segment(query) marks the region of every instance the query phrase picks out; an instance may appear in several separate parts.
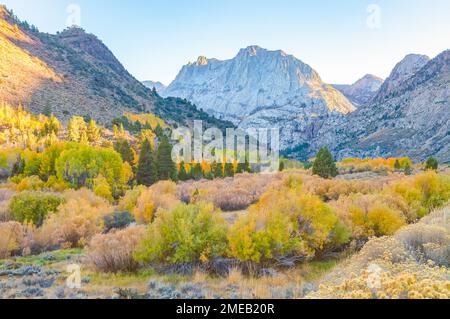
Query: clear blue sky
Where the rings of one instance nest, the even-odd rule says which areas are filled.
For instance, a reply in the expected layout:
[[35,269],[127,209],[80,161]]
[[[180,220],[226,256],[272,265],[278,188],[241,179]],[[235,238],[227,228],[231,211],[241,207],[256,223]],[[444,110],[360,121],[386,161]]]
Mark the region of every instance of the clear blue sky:
[[[234,58],[240,48],[255,44],[270,49],[282,49],[314,67],[327,83],[351,83],[369,72],[385,78],[397,62],[410,53],[422,53],[433,57],[450,46],[450,0],[318,0],[314,1],[292,0],[86,0],[0,0],[22,18],[37,26],[42,31],[54,33],[65,28],[68,15],[66,8],[74,2],[81,8],[81,26],[89,32],[98,35],[132,74],[140,80],[158,80],[167,84],[176,76],[182,65],[195,60],[200,55],[222,59]],[[371,3],[379,6],[368,8]]]

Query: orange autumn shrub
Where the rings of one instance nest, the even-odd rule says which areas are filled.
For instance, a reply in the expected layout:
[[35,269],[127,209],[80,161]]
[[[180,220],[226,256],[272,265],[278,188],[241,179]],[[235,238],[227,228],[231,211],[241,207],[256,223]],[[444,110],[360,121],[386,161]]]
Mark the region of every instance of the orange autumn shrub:
[[176,207],[180,202],[176,196],[176,184],[172,182],[168,181],[163,181],[154,185],[143,191],[139,196],[136,203],[136,207],[132,211],[134,217],[136,221],[141,224],[148,224],[152,222],[155,218],[155,214],[159,208],[170,210]]
[[120,200],[118,204],[118,209],[121,211],[128,212],[132,212],[135,207],[136,207],[138,200],[140,196],[147,188],[145,186],[139,185],[141,186],[137,186],[132,189],[128,190],[125,194]]
[[266,192],[256,204],[250,208],[249,214],[241,216],[230,229],[229,238],[231,255],[239,260],[246,261],[260,262],[290,256],[299,260],[313,257],[317,251],[323,250],[327,245],[346,242],[348,238],[333,209],[316,196],[304,193],[298,183],[292,183],[292,179],[288,177],[283,185],[290,185],[292,188],[286,186]]
[[189,181],[181,183],[177,186],[177,195],[180,200],[186,203],[211,202],[217,207],[225,211],[229,211],[244,210],[254,203],[258,201],[262,194],[270,188],[273,184],[281,181],[283,177],[281,174],[264,175],[262,174],[257,175],[244,173],[237,175],[233,178],[218,179],[210,181],[206,180],[198,181]]
[[395,165],[398,160],[401,169],[407,165],[412,166],[411,160],[406,157],[402,158],[370,158],[366,159],[352,158],[345,159],[336,164],[341,174],[345,174],[363,172],[369,171],[381,173],[384,172],[393,172],[395,169]]
[[421,218],[427,215],[431,210],[444,206],[450,199],[450,176],[445,174],[438,174],[432,170],[424,173],[406,178],[393,182],[387,187],[385,188],[384,192],[390,194],[395,194],[401,197],[407,204],[411,208],[409,213],[412,217]]
[[133,256],[139,244],[144,237],[147,229],[143,226],[135,226],[106,234],[99,234],[93,237],[89,244],[87,251],[87,260],[89,264],[93,266],[96,270],[104,272],[111,272],[116,273],[121,271],[128,272],[133,272],[139,267],[139,263],[134,260]]
[[324,277],[317,291],[310,293],[306,298],[344,299],[450,299],[449,279],[450,244],[448,211],[450,207],[448,206],[440,210],[436,210],[416,224],[405,227],[392,236],[372,239],[365,245],[363,249],[348,260],[344,261]]
[[372,195],[353,194],[345,197],[342,197],[337,201],[330,203],[334,208],[339,218],[352,232],[352,238],[367,238],[373,236],[378,236],[391,235],[406,224],[406,219],[402,212],[393,205],[390,205],[386,198],[378,194]]
[[82,189],[78,191],[69,191],[64,193],[65,203],[60,206],[55,214],[53,214],[46,219],[42,227],[36,230],[38,240],[37,244],[44,249],[53,248],[65,248],[84,247],[94,235],[101,233],[104,228],[104,217],[113,212],[113,208],[105,199],[95,196],[92,191],[86,189]]
[[24,232],[23,228],[21,224],[17,222],[7,222],[5,223],[0,223],[0,259],[4,259],[9,258],[13,253],[21,252],[21,247],[24,237]]
[[325,201],[338,200],[340,196],[344,196],[356,193],[369,194],[379,192],[383,189],[384,181],[380,180],[374,181],[354,181],[335,179],[333,180],[317,178],[309,179],[305,182],[305,190],[318,196]]

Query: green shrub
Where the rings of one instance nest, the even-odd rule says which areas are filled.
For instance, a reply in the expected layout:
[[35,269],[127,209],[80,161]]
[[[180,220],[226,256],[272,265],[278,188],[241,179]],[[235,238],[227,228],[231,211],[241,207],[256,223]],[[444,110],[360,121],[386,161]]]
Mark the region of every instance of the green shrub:
[[201,203],[197,205],[189,205],[181,204],[171,211],[164,210],[160,210],[154,223],[150,225],[148,232],[140,247],[135,255],[137,261],[176,264],[195,262],[207,262],[210,258],[223,255],[227,250],[226,223],[212,204],[207,204]]
[[230,251],[232,256],[242,261],[262,262],[287,257],[309,258],[314,257],[316,252],[324,249],[329,245],[340,245],[348,240],[348,234],[343,225],[339,221],[331,207],[324,203],[316,196],[302,193],[301,188],[284,188],[280,190],[271,190],[262,196],[258,203],[250,208],[249,214],[242,216],[232,227],[229,232]]
[[61,197],[52,194],[40,192],[30,192],[23,192],[15,196],[11,199],[10,208],[13,218],[17,221],[23,223],[31,223],[37,226],[41,226],[47,215],[56,211],[58,207],[63,201]]
[[55,168],[58,179],[70,183],[71,188],[79,189],[83,187],[93,188],[94,184],[94,180],[100,175],[104,177],[111,188],[114,196],[118,195],[124,186],[123,176],[124,172],[123,162],[121,156],[113,150],[109,149],[79,144],[76,148],[72,148],[64,150],[56,161]]

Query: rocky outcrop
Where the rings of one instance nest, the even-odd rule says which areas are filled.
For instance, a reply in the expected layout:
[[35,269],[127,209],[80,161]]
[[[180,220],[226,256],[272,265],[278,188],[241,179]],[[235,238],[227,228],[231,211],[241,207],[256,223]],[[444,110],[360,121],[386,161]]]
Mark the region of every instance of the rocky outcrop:
[[279,128],[281,132],[281,148],[286,149],[296,145],[302,144],[315,137],[318,131],[328,118],[338,118],[355,110],[354,106],[341,93],[331,86],[324,83],[317,72],[308,65],[282,51],[269,51],[256,46],[251,46],[239,51],[238,55],[230,60],[222,61],[201,57],[195,62],[184,66],[174,81],[164,92],[164,96],[176,96],[188,99],[209,113],[233,122],[242,128]]
[[429,56],[414,54],[408,54],[402,61],[397,64],[393,70],[390,75],[383,84],[381,88],[375,97],[372,102],[375,103],[380,103],[391,97],[395,96],[397,90],[401,85],[405,81],[411,78],[417,72],[425,66],[430,60]]
[[150,81],[143,81],[142,83],[147,87],[151,89],[153,89],[154,88],[158,94],[162,95],[167,87],[167,86],[162,83],[158,81],[154,81],[148,80]]
[[315,114],[326,115],[333,113],[345,114],[355,110],[354,106],[338,91],[323,82],[317,72],[308,65],[282,51],[269,51],[256,46],[251,46],[241,50],[235,58],[223,61],[201,57],[195,63],[191,63],[183,67],[177,77],[164,92],[164,96],[175,96],[188,99],[209,113],[232,121],[244,127],[257,124],[269,123],[273,125],[277,124],[276,119],[283,113],[288,112],[290,117],[303,115],[308,116]]

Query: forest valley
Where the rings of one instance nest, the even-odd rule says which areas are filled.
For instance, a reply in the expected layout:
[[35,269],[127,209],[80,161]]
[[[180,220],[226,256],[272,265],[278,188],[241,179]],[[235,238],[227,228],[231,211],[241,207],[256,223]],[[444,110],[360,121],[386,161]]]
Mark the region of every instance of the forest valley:
[[[249,162],[219,163],[215,162],[177,163],[172,160],[171,127],[153,114],[126,114],[114,120],[110,127],[99,127],[94,119],[73,116],[65,126],[52,114],[33,115],[22,108],[0,104],[0,276],[0,296],[9,298],[53,296],[63,297],[182,298],[450,298],[449,280],[449,231],[450,169],[431,158],[425,163],[414,163],[407,158],[346,159],[336,163],[328,148],[321,149],[315,158],[305,163],[282,158],[278,172],[260,175]],[[64,268],[69,263],[83,264],[83,288],[73,291],[64,286]],[[378,288],[366,285],[373,263],[381,268]]]

